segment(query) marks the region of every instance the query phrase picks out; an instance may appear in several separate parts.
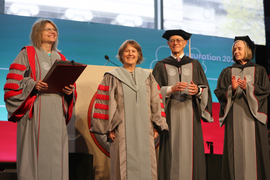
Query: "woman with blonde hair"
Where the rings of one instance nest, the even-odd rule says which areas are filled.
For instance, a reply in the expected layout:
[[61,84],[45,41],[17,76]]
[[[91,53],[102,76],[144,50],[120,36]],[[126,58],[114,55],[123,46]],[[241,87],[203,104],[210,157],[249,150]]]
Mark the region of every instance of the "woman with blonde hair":
[[53,21],[46,19],[39,19],[34,24],[30,35],[32,46],[25,46],[10,66],[10,69],[6,79],[7,79],[4,89],[5,93],[4,97],[8,114],[8,121],[17,122],[17,174],[19,180],[69,180],[68,161],[68,138],[66,125],[69,121],[72,115],[73,108],[76,98],[76,91],[73,85],[66,86],[61,93],[43,93],[49,87],[43,80],[53,63],[58,59],[66,60],[64,56],[58,51],[57,46],[59,33],[57,28]]

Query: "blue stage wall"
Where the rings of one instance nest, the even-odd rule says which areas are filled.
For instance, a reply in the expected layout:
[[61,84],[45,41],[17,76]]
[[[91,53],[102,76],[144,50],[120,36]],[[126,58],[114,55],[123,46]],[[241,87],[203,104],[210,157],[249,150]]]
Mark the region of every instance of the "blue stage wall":
[[[119,46],[127,39],[134,39],[141,45],[144,57],[144,62],[139,66],[143,68],[152,69],[157,61],[169,56],[170,50],[165,39],[161,38],[165,30],[159,30],[128,27],[113,25],[93,23],[69,21],[67,20],[52,19],[58,27],[59,31],[59,48],[66,57],[70,60],[91,65],[103,65],[107,62],[104,58],[105,54],[109,56],[111,61],[121,66],[121,64],[116,57]],[[32,25],[38,18],[32,17],[24,17],[0,14],[0,59],[0,120],[7,120],[7,114],[4,101],[4,92],[3,88],[6,80],[5,79],[9,66],[13,61],[23,46],[30,44],[29,37]],[[201,63],[204,69],[209,82],[212,93],[213,102],[218,102],[213,92],[216,86],[218,77],[222,69],[232,64],[231,47],[234,39],[197,35],[193,34],[191,38],[191,54],[192,58],[198,59]],[[188,54],[189,50],[187,46],[184,53]],[[107,66],[115,66],[108,62]]]

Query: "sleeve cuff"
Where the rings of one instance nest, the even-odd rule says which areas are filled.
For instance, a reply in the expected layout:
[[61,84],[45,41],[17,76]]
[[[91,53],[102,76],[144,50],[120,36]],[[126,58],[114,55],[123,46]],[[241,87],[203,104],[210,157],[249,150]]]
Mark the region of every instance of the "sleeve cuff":
[[168,97],[173,93],[171,89],[172,87],[173,86],[169,86],[167,89],[166,93],[166,97]]
[[202,90],[202,88],[200,87],[198,87],[198,93],[195,95],[199,98],[201,98]]

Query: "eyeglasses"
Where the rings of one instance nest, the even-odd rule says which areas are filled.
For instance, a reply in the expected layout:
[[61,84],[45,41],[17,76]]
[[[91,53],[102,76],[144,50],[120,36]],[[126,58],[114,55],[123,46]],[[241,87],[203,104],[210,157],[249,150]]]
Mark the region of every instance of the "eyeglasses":
[[55,32],[58,30],[55,28],[44,28],[44,31],[50,32],[54,31]]
[[179,44],[180,43],[184,41],[183,39],[170,39],[169,42],[171,43],[175,43],[175,42]]

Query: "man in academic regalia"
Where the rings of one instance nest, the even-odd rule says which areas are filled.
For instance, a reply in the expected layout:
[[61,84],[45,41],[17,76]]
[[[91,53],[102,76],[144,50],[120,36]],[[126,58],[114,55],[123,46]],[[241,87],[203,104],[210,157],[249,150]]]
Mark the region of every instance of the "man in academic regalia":
[[213,122],[212,113],[212,100],[209,86],[202,67],[198,60],[192,59],[184,55],[184,49],[191,34],[188,33],[182,30],[169,30],[164,33],[162,37],[168,40],[167,43],[171,50],[171,56],[157,62],[152,73],[161,87],[161,91],[165,107],[167,123],[169,126],[170,131],[161,135],[160,140],[160,149],[158,175],[160,180],[206,180],[206,170],[204,148],[201,124],[201,117],[204,121]]

